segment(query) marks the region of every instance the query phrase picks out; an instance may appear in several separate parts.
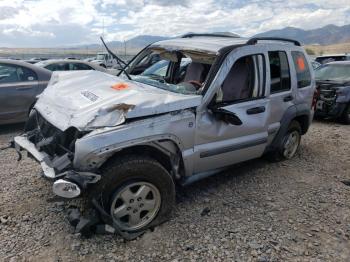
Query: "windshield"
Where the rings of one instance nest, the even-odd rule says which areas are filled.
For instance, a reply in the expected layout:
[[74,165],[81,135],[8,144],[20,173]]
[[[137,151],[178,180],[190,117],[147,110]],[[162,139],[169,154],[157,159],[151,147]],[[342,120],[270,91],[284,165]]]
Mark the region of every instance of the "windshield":
[[129,71],[130,77],[135,81],[173,92],[184,94],[195,94],[199,93],[204,84],[215,56],[211,55],[209,60],[208,54],[196,54],[196,61],[194,61],[189,54],[179,51],[165,51],[163,52],[149,52],[145,55],[139,57],[139,61],[135,63]]
[[106,56],[106,54],[97,54],[96,59],[97,60],[104,60]]
[[328,64],[320,67],[315,71],[315,76],[316,80],[325,81],[327,80],[332,81],[350,81],[350,64]]

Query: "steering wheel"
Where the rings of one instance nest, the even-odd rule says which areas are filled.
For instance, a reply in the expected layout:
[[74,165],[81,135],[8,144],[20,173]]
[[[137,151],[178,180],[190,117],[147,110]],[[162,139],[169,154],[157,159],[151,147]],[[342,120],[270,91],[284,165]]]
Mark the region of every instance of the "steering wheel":
[[194,80],[191,80],[187,82],[193,85],[194,85],[197,90],[202,87],[202,83],[198,81]]

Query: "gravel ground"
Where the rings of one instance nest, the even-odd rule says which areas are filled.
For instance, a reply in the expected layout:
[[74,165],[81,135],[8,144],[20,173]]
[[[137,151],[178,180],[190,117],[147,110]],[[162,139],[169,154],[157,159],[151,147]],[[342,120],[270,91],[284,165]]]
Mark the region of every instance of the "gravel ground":
[[[67,222],[65,212],[72,202],[64,202],[53,195],[50,182],[39,177],[40,168],[34,161],[25,157],[22,162],[16,163],[17,154],[11,149],[0,153],[0,261],[180,261],[350,261],[350,187],[343,184],[342,180],[350,180],[350,127],[334,123],[322,122],[315,122],[307,135],[303,137],[300,151],[294,159],[278,163],[270,163],[263,159],[255,160],[235,167],[219,175],[206,179],[186,188],[180,190],[172,219],[136,240],[128,242],[123,241],[120,237],[108,235],[95,235],[88,239],[82,239]],[[8,126],[0,128],[0,148],[15,134],[19,132],[21,126]]]

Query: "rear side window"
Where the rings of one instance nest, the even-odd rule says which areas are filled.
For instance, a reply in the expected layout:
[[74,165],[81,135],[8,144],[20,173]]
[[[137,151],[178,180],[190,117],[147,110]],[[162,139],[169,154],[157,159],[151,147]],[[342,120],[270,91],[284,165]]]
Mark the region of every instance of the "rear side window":
[[35,72],[27,68],[23,67],[19,67],[18,72],[19,77],[21,80],[22,81],[31,81],[38,80],[38,78]]
[[290,90],[291,86],[290,75],[288,60],[286,53],[282,51],[270,51],[272,52],[268,52],[269,56],[270,69],[271,85],[271,93],[273,93]]
[[37,76],[36,73],[31,70],[27,68],[15,65],[4,64],[0,64],[0,83],[11,83],[27,81],[32,81],[37,80]]
[[310,85],[311,83],[311,76],[309,67],[306,59],[303,53],[298,51],[291,51],[292,55],[294,64],[295,65],[296,73],[298,88],[302,88]]
[[0,84],[3,83],[10,83],[19,82],[20,80],[18,73],[18,67],[14,66],[15,65],[0,64]]
[[93,70],[93,68],[85,64],[81,63],[70,63],[69,65],[69,69],[70,71],[75,70]]
[[45,68],[51,71],[67,71],[68,69],[68,65],[64,63],[56,63],[48,65]]

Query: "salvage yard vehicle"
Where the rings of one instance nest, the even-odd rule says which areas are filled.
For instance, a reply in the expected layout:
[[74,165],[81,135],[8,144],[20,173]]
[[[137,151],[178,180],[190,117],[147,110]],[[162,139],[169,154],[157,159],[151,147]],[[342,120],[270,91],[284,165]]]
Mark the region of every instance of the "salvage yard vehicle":
[[321,64],[325,64],[330,62],[341,61],[350,61],[350,54],[327,54],[329,55],[324,55],[316,57],[315,60],[317,62]]
[[90,62],[98,65],[105,68],[109,68],[114,66],[114,62],[112,56],[108,53],[98,53],[94,60],[88,61]]
[[104,68],[96,64],[84,61],[71,59],[51,59],[49,60],[41,61],[35,64],[37,66],[45,68],[51,71],[68,71],[87,70],[95,70],[103,72],[107,72],[108,71]]
[[346,61],[342,62],[333,62],[323,65],[315,71],[315,75],[317,86],[317,101],[316,106],[315,117],[322,118],[326,117],[330,118],[337,119],[346,124],[350,124],[350,61]]
[[31,109],[36,101],[38,95],[46,88],[51,76],[51,72],[45,69],[34,66],[28,63],[16,60],[0,59],[0,125],[5,124],[16,123],[23,122],[27,120]]
[[[169,218],[175,202],[175,184],[187,185],[205,177],[212,175],[229,166],[268,154],[274,160],[291,159],[297,152],[302,136],[306,133],[313,117],[312,104],[315,84],[311,65],[298,41],[278,38],[254,38],[250,39],[210,34],[190,34],[179,38],[157,42],[145,48],[116,77],[95,71],[60,73],[55,72],[49,85],[32,110],[23,135],[14,138],[16,151],[25,150],[41,164],[44,176],[53,180],[53,193],[64,198],[75,198],[85,193],[87,197],[116,231],[124,237],[141,233]],[[167,69],[155,74],[144,74],[133,71],[143,61],[157,53]],[[181,73],[181,65],[190,60],[185,72]]]

